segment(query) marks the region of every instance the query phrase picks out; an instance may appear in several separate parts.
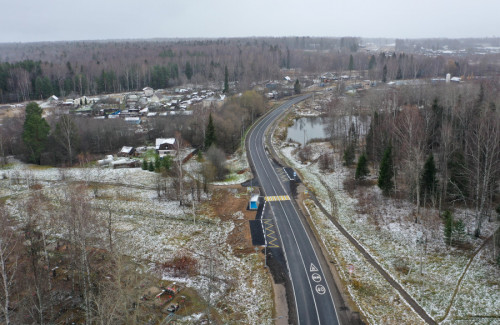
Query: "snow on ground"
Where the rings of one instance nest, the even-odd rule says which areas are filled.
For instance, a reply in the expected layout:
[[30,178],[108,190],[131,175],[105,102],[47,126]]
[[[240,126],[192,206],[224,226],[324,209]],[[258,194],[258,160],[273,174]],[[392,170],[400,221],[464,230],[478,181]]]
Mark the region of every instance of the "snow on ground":
[[[344,187],[343,180],[352,176],[352,172],[342,165],[338,158],[335,162],[335,173],[322,173],[316,163],[303,165],[296,159],[294,146],[281,145],[280,152],[285,160],[299,171],[308,187],[331,214],[337,217],[340,223],[359,241],[393,278],[397,280],[432,317],[438,319],[444,315],[458,281],[469,259],[468,254],[456,248],[448,248],[443,241],[443,229],[435,210],[423,209],[421,223],[414,223],[414,205],[404,200],[386,199],[376,186],[363,187],[357,191],[357,197],[353,197]],[[471,283],[484,283],[483,287],[476,289],[480,292],[489,293],[480,297],[474,294],[460,295],[459,305],[463,314],[473,314],[477,310],[491,310],[499,301],[499,293],[493,294],[491,282],[498,283],[498,272],[478,273],[474,268],[467,273],[467,277]],[[499,222],[485,222],[482,233],[488,237],[497,226]],[[325,143],[313,145],[313,160],[330,145]],[[468,236],[468,241],[473,248],[479,247],[483,241]],[[470,218],[464,220],[467,230],[472,231],[474,221]],[[337,252],[346,258],[351,253],[340,247]],[[416,240],[423,236],[427,240],[425,245],[418,244]],[[464,218],[465,212],[456,212],[456,218]],[[420,254],[423,260],[423,274],[420,274]],[[320,233],[325,230],[321,227],[317,229]],[[380,316],[367,316],[372,319]],[[498,309],[493,314],[498,316]],[[363,282],[370,279],[362,278]],[[382,202],[374,205],[373,202]],[[464,285],[464,291],[468,288]]]
[[[178,201],[157,198],[157,193],[154,189],[156,174],[136,168],[128,169],[90,168],[79,168],[65,169],[32,167],[14,163],[1,172],[6,174],[5,179],[0,179],[0,195],[6,199],[7,206],[13,213],[16,209],[18,200],[23,200],[25,196],[10,196],[17,193],[21,194],[28,193],[28,183],[42,185],[40,190],[53,199],[64,192],[66,185],[60,180],[103,182],[92,204],[99,210],[112,212],[115,245],[122,253],[150,266],[151,271],[158,272],[156,265],[166,262],[183,253],[189,254],[199,261],[199,275],[186,278],[174,278],[169,274],[163,274],[163,278],[168,278],[194,288],[206,299],[210,292],[211,302],[224,320],[231,321],[236,314],[240,322],[250,324],[272,324],[273,300],[270,279],[257,255],[251,254],[237,257],[225,241],[235,225],[232,221],[223,222],[216,218],[203,215],[203,208],[198,211],[194,222],[191,207],[180,207]],[[240,156],[229,163],[236,168],[245,167]],[[92,196],[96,193],[89,189],[87,195]],[[12,180],[21,177],[19,184]],[[199,316],[192,315],[193,319]]]

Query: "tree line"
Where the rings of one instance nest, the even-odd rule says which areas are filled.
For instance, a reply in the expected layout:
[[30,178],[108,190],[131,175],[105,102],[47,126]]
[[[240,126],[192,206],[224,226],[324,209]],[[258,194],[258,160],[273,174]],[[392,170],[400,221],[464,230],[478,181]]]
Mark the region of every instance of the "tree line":
[[[368,93],[358,99],[338,100],[331,103],[330,118],[331,128],[342,132],[332,132],[332,140],[344,153],[344,162],[348,165],[354,164],[355,150],[360,153],[355,177],[362,180],[367,174],[369,165],[378,177],[378,185],[385,195],[394,195],[407,198],[416,204],[417,209],[415,222],[421,222],[421,206],[431,206],[443,211],[459,207],[469,209],[474,222],[473,234],[477,237],[481,236],[483,223],[487,219],[497,218],[495,210],[500,206],[500,195],[498,191],[500,180],[500,129],[499,96],[500,82],[496,79],[475,83],[409,86]],[[345,118],[347,114],[370,117],[368,131],[364,130],[359,118],[350,120]],[[368,124],[365,119],[364,128]]]
[[240,39],[168,41],[170,40],[148,41],[72,42],[14,44],[0,44],[0,99],[1,103],[45,99],[52,95],[70,97],[140,90],[148,85],[156,89],[176,86],[188,82],[208,84],[212,83],[222,88],[225,81],[237,81],[241,91],[254,82],[281,78],[280,69],[299,69],[304,73],[338,72],[357,70],[365,78],[384,81],[444,76],[447,72],[458,76],[485,75],[499,73],[499,68],[495,65],[496,55],[483,56],[472,54],[467,55],[429,56],[403,51],[388,53],[369,53],[359,48],[360,38],[249,38]]

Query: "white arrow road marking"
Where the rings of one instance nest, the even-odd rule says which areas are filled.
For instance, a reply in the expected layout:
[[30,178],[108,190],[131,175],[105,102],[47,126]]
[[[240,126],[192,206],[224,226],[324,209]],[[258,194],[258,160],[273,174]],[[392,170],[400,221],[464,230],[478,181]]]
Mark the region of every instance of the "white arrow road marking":
[[313,281],[318,282],[322,281],[321,280],[321,276],[319,274],[315,273],[311,275],[313,276],[312,277]]
[[310,271],[311,272],[318,272],[318,268],[312,263],[311,262]]

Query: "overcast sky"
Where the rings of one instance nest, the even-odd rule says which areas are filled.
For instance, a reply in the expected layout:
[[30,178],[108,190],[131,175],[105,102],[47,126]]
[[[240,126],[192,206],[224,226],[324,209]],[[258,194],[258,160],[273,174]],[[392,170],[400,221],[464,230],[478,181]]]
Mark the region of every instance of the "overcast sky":
[[0,42],[19,42],[110,39],[152,38],[279,36],[348,36],[402,38],[446,37],[451,38],[500,36],[500,0],[295,0],[114,0],[0,0]]

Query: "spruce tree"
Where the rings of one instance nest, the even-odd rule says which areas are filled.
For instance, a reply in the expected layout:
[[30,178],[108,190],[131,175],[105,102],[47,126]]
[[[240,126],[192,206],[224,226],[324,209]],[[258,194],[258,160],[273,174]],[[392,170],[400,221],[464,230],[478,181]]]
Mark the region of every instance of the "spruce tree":
[[192,67],[189,61],[187,63],[186,61],[185,70],[185,74],[188,80],[191,80],[193,73]]
[[380,165],[379,177],[378,180],[378,184],[379,188],[383,191],[384,195],[389,195],[393,188],[394,188],[394,184],[392,180],[393,176],[392,148],[390,145],[385,151]]
[[228,70],[227,66],[225,66],[224,79],[224,86],[223,93],[227,94],[229,91],[229,87],[228,74]]
[[298,79],[296,79],[296,81],[294,85],[294,90],[295,94],[300,94],[301,90],[301,87]]
[[144,157],[142,164],[142,170],[147,170],[148,168],[148,163],[146,159]]
[[151,172],[155,171],[154,170],[154,165],[152,161],[149,161],[148,170]]
[[434,160],[432,153],[426,161],[423,168],[423,172],[421,178],[421,191],[425,198],[427,196],[432,197],[436,194],[438,182],[436,176],[436,168]]
[[369,62],[368,67],[369,70],[372,70],[376,65],[376,59],[374,55],[372,55]]
[[40,165],[40,157],[45,148],[50,130],[50,127],[44,118],[42,118],[42,109],[36,103],[32,102],[26,106],[26,115],[23,127],[22,139],[28,150],[28,157],[29,161]]
[[384,65],[382,73],[382,82],[384,82],[384,84],[387,80],[387,65]]
[[355,175],[355,179],[362,179],[366,177],[369,174],[368,163],[365,153],[364,153],[359,157]]
[[349,60],[348,70],[351,71],[354,69],[354,62],[352,54],[351,53]]
[[204,147],[205,145],[205,150],[208,150],[212,144],[215,144],[216,142],[215,128],[213,122],[212,116],[210,112],[209,119],[209,121],[207,127],[205,136],[205,140]]

